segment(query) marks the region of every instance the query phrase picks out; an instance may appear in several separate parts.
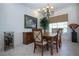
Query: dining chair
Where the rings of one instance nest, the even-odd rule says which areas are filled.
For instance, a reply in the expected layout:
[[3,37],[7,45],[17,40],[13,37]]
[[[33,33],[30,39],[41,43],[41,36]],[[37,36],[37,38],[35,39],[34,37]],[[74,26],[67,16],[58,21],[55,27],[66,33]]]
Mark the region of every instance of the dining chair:
[[61,28],[59,28],[59,38],[58,36],[59,42],[59,48],[61,48],[62,41],[62,37],[63,29]]
[[53,28],[52,31],[52,33],[58,33],[56,32],[60,29],[58,28]]
[[42,57],[43,55],[43,50],[46,45],[47,47],[47,41],[44,40],[42,36],[42,29],[32,29],[34,41],[34,52],[35,54],[35,50],[37,47],[38,45],[42,50]]
[[58,39],[59,33],[59,29],[57,28],[55,29],[51,29],[55,32],[52,32],[52,34],[55,33],[57,33],[57,35],[53,37],[53,39],[48,42],[51,43],[51,47],[50,45],[51,51],[51,55],[53,55],[53,49],[55,48],[58,54],[59,41]]

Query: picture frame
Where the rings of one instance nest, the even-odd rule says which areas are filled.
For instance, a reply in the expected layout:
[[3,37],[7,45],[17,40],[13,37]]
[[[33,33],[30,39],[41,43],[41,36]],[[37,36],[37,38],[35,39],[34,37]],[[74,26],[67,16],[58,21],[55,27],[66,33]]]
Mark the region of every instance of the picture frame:
[[37,28],[37,18],[27,15],[24,15],[24,28]]

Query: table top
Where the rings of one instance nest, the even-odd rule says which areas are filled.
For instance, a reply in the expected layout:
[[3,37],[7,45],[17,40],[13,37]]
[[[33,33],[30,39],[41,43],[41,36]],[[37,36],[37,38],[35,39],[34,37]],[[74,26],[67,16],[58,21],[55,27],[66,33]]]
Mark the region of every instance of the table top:
[[45,36],[53,37],[57,35],[57,33],[56,33],[47,32],[42,35]]

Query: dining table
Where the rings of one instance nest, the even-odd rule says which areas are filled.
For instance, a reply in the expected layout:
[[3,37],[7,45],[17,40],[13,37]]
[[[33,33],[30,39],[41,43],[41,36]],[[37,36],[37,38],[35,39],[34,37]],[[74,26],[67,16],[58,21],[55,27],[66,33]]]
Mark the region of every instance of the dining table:
[[55,32],[47,32],[43,33],[43,36],[48,36],[52,37],[57,35],[57,33]]
[[53,39],[54,41],[54,38],[57,34],[58,33],[46,32],[44,33],[43,34],[43,38],[47,40],[49,40]]
[[51,51],[51,55],[53,55],[52,51],[53,43],[52,43],[55,39],[57,35],[57,33],[47,32],[46,31],[43,35],[43,40],[44,38],[47,42],[47,50],[49,50],[49,46],[51,50],[49,51]]

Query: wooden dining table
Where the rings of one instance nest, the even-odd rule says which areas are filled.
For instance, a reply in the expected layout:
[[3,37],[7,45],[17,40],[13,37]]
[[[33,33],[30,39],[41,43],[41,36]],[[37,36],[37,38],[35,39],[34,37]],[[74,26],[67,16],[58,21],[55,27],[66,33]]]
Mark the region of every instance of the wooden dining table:
[[[43,34],[43,39],[45,39],[47,41],[48,45],[52,46],[50,45],[52,45],[52,40],[53,42],[57,34],[58,33],[56,33],[47,32]],[[50,43],[49,42],[50,40]],[[48,49],[49,51],[49,48]],[[48,47],[49,47],[49,46],[48,46]]]
[[50,39],[48,38],[52,38],[53,39],[57,34],[58,33],[46,32],[43,34],[43,38],[47,39],[48,40],[52,40]]
[[53,45],[52,42],[53,41],[55,40],[57,33],[45,32],[43,35],[43,39],[45,39],[46,40],[48,44],[47,43],[47,48],[49,51],[49,46],[51,50],[50,51],[51,55],[53,55],[52,50]]

